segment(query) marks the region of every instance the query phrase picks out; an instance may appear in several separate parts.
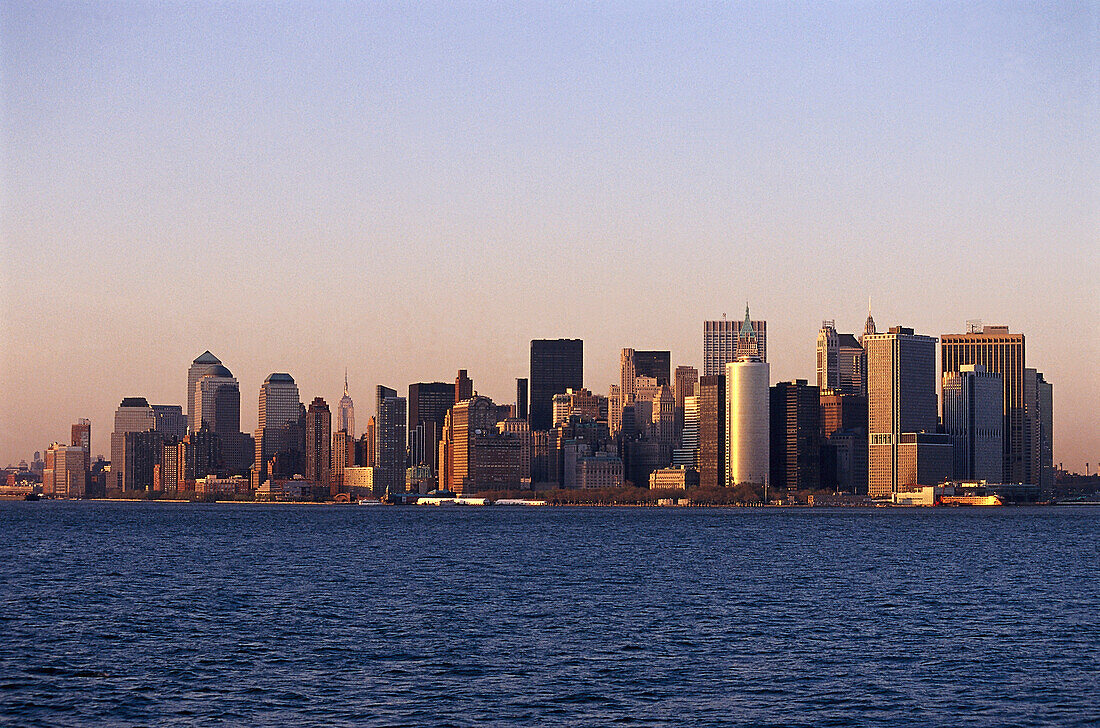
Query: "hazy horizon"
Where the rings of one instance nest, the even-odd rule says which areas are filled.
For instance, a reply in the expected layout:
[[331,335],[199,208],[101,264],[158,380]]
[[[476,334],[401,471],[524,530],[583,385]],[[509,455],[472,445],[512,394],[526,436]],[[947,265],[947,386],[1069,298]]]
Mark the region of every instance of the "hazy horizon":
[[94,454],[108,455],[114,410],[125,395],[184,406],[187,366],[209,348],[240,381],[242,430],[254,430],[260,383],[274,370],[291,373],[305,402],[322,395],[335,410],[347,366],[360,431],[373,409],[373,386],[451,379],[467,368],[478,392],[513,403],[515,377],[527,376],[531,338],[583,338],[586,387],[603,394],[617,378],[620,348],[669,349],[673,365],[702,366],[702,321],[721,317],[766,319],[772,382],[814,378],[815,338],[822,319],[835,319],[840,332],[861,332],[869,295],[879,331],[898,324],[932,336],[964,332],[967,318],[1026,334],[1027,366],[1043,371],[1054,393],[1054,462],[1079,471],[1100,461],[1100,339],[1098,159],[1100,7],[1095,4],[967,5],[615,5],[560,9],[545,5],[8,3],[0,7],[0,131],[3,141],[0,466],[67,439],[71,422],[91,418]]

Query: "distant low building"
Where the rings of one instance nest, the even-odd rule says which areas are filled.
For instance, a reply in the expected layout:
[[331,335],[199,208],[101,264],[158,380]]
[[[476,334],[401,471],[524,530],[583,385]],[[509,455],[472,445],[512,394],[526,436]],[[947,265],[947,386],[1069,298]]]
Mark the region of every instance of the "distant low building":
[[672,468],[664,468],[653,471],[649,476],[649,489],[684,489],[699,486],[699,473],[693,469],[682,467],[674,467]]

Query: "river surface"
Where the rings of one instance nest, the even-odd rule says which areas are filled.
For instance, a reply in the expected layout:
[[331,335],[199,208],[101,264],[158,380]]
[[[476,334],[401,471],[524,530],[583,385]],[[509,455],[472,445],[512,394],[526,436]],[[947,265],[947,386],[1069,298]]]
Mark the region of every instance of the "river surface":
[[7,726],[162,726],[231,725],[405,726],[684,725],[836,726],[859,725],[997,726],[1095,725],[1100,711],[1100,508],[896,509],[453,508],[61,502],[0,502],[0,724]]

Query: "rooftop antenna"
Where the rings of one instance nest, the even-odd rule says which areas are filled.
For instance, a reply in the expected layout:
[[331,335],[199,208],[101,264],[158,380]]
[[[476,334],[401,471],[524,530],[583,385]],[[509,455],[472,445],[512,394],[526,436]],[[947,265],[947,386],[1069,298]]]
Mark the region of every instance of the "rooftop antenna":
[[981,319],[970,319],[966,321],[967,333],[973,334],[982,333],[983,327]]

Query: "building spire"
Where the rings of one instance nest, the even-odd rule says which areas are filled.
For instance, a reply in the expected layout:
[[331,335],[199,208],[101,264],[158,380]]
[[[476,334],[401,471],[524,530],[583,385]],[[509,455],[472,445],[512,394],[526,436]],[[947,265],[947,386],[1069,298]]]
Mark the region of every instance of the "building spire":
[[345,397],[349,395],[348,386],[348,377],[347,368],[345,368],[345,376],[344,395]]
[[759,351],[758,338],[755,330],[752,326],[750,316],[748,302],[746,305],[745,318],[738,336],[736,348],[736,355],[737,359],[747,358],[759,360],[760,356]]
[[877,333],[875,323],[871,314],[871,298],[869,294],[868,301],[868,313],[863,334],[859,340],[861,344],[864,336],[873,335]]

